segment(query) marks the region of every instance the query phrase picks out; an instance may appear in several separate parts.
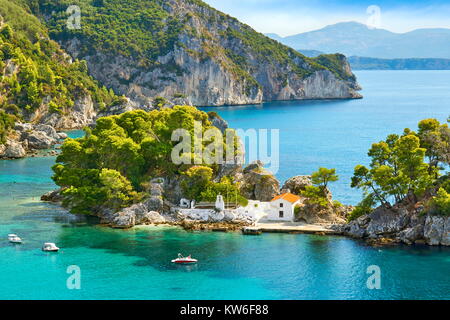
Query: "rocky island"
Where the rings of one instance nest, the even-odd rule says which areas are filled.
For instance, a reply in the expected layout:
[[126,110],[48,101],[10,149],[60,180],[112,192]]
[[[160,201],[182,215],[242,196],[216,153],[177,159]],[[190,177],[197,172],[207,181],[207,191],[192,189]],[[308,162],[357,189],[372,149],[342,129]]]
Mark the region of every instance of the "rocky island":
[[[406,128],[403,136],[391,135],[386,140],[373,145],[369,153],[373,160],[370,169],[360,165],[356,166],[352,186],[364,190],[365,198],[357,207],[347,206],[333,200],[327,185],[339,179],[334,169],[321,168],[310,176],[297,176],[287,180],[281,188],[278,180],[266,170],[261,162],[254,162],[244,168],[241,164],[227,165],[176,165],[169,159],[173,144],[166,135],[169,128],[158,129],[160,120],[164,119],[171,123],[171,118],[184,114],[186,128],[192,128],[194,119],[201,120],[207,129],[214,126],[210,115],[189,106],[177,106],[152,112],[134,111],[99,119],[96,126],[87,130],[84,138],[66,140],[54,169],[55,173],[54,180],[62,188],[43,196],[43,200],[60,202],[72,212],[92,214],[100,218],[101,222],[116,228],[128,228],[141,224],[169,224],[181,226],[187,229],[214,230],[234,230],[253,225],[266,216],[271,201],[278,195],[288,193],[297,196],[294,221],[331,228],[338,234],[364,239],[374,244],[401,243],[410,244],[449,245],[450,235],[450,196],[448,175],[440,174],[441,163],[448,161],[450,128],[434,119],[420,121],[418,134]],[[230,207],[220,209],[212,204],[218,196],[223,196]],[[197,202],[195,211],[190,205],[192,200]],[[432,160],[429,164],[424,161],[426,155]],[[242,156],[238,147],[235,157]],[[186,208],[181,204],[187,201]]]

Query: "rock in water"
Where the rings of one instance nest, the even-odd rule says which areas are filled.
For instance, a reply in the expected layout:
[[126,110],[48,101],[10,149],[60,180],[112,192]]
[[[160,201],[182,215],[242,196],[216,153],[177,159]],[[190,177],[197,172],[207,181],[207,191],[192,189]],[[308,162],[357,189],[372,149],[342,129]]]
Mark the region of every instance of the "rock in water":
[[450,235],[444,235],[444,231],[446,223],[448,223],[449,219],[445,217],[437,216],[428,216],[425,222],[424,229],[424,237],[428,245],[440,245],[445,237]]
[[3,157],[6,158],[12,158],[16,159],[18,158],[22,158],[26,156],[26,150],[25,150],[20,142],[10,140],[10,141],[7,142],[6,148],[3,153]]
[[379,207],[370,214],[361,217],[347,224],[339,226],[335,226],[335,229],[346,235],[357,238],[380,239],[387,238],[408,244],[421,243],[425,242],[429,245],[437,245],[450,246],[450,216],[439,216],[423,213],[423,207],[414,208],[402,207],[397,207],[390,209]]
[[159,223],[164,223],[166,220],[162,215],[157,212],[153,211],[149,211],[145,204],[140,203],[124,209],[119,212],[107,215],[102,216],[103,220],[109,222],[113,228],[124,228],[122,229],[130,228],[136,225],[150,224]]
[[25,132],[22,136],[21,140],[27,140],[29,148],[36,149],[49,149],[52,145],[56,143],[56,140],[51,137],[48,136],[45,132],[41,131],[33,131],[31,132]]

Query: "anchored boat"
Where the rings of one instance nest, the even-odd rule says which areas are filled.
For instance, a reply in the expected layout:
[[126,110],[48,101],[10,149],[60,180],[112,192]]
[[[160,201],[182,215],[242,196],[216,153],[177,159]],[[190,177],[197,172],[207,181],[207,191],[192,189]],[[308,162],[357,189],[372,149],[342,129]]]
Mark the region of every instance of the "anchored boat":
[[53,243],[44,243],[43,247],[42,248],[43,251],[48,252],[55,252],[59,251],[59,248]]
[[184,257],[180,254],[178,254],[178,258],[175,259],[171,261],[172,263],[181,264],[193,264],[198,262],[198,260],[191,258],[191,255],[187,256],[189,257]]
[[8,237],[9,242],[13,243],[18,244],[22,243],[22,239],[18,236],[15,234],[9,234]]

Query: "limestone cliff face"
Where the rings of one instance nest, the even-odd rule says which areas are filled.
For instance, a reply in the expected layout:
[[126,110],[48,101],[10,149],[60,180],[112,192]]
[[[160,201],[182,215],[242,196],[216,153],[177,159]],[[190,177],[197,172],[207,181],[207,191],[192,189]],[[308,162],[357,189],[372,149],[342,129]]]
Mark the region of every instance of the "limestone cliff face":
[[355,220],[345,225],[335,226],[336,229],[344,234],[352,237],[372,240],[389,239],[399,242],[409,244],[420,244],[425,243],[429,245],[435,245],[450,246],[450,216],[436,216],[425,212],[423,206],[418,206],[413,208],[401,207],[396,207],[392,209],[387,209],[380,207],[373,211],[371,214],[362,216]]
[[74,105],[70,112],[63,114],[52,112],[49,111],[48,103],[44,102],[39,108],[29,115],[27,116],[27,120],[32,123],[36,123],[49,125],[59,130],[64,130],[81,129],[94,122],[98,111],[95,109],[94,104],[90,95],[81,95],[74,100]]
[[[345,58],[338,61],[340,72],[313,59],[308,58],[289,48],[258,33],[249,27],[199,1],[185,0],[167,0],[161,6],[172,17],[184,23],[172,48],[164,55],[158,57],[147,66],[142,61],[142,57],[128,56],[95,48],[84,35],[68,33],[58,39],[66,50],[75,58],[86,59],[91,74],[104,85],[142,105],[150,107],[154,97],[160,96],[170,100],[182,96],[186,103],[197,105],[228,105],[261,103],[262,101],[304,99],[335,99],[360,98],[358,85]],[[82,49],[90,46],[90,50]]]

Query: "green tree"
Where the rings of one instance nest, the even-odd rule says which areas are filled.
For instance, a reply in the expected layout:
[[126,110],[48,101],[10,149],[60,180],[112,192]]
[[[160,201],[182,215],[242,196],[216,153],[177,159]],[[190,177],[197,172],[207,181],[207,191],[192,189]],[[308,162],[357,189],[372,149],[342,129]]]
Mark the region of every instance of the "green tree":
[[432,213],[441,215],[448,216],[450,215],[450,193],[449,193],[443,188],[439,188],[439,189],[435,197],[432,198],[431,203],[431,211]]
[[99,180],[103,186],[102,188],[104,191],[105,196],[105,200],[104,205],[112,209],[116,210],[126,206],[139,199],[138,194],[134,191],[132,186],[129,180],[122,176],[118,171],[110,169],[102,169],[99,175]]
[[384,206],[390,209],[391,205],[390,201],[391,197],[397,203],[401,202],[410,197],[413,202],[417,201],[418,197],[422,195],[433,185],[435,172],[428,164],[424,162],[425,156],[427,150],[421,147],[420,140],[415,134],[405,129],[405,135],[401,136],[395,135],[389,135],[386,140],[373,144],[368,154],[372,159],[370,169],[361,165],[356,166],[354,172],[351,187],[362,189],[366,195],[370,195]]
[[10,130],[14,127],[15,123],[15,116],[7,114],[7,113],[2,110],[0,110],[0,144],[2,144],[6,143],[6,138]]
[[211,168],[203,166],[193,166],[184,173],[185,177],[181,185],[184,193],[189,199],[194,199],[197,201],[202,201],[202,194],[207,188],[211,180],[213,175],[213,171]]
[[318,171],[314,172],[311,177],[312,182],[313,186],[307,186],[301,193],[301,195],[307,198],[307,203],[317,205],[324,207],[328,206],[330,203],[327,196],[328,194],[328,187],[329,183],[333,182],[338,181],[339,177],[336,173],[336,169],[329,169],[321,167]]
[[430,169],[434,170],[434,173],[437,173],[441,163],[445,163],[450,164],[450,129],[447,124],[442,124],[436,119],[426,119],[419,122],[418,127],[419,129],[417,134],[421,143],[421,147],[426,148],[426,155],[429,160]]
[[312,176],[312,184],[318,186],[325,193],[329,183],[332,182],[338,181],[339,177],[336,173],[336,169],[329,169],[321,167],[318,171],[313,173]]

